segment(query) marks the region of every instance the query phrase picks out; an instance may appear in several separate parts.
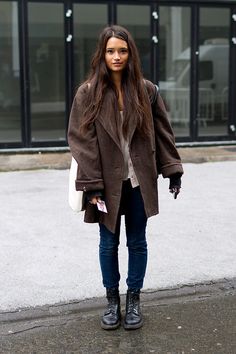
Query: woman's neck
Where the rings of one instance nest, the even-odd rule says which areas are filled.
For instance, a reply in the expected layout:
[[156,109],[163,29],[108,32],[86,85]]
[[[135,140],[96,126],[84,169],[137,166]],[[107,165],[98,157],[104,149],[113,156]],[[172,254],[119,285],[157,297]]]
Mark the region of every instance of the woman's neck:
[[121,86],[122,76],[120,72],[113,72],[111,76],[113,82],[115,86],[118,91],[121,91]]
[[123,111],[124,108],[123,103],[123,97],[121,87],[122,76],[120,72],[113,72],[112,75],[112,80],[116,88],[118,95],[118,106],[120,111]]

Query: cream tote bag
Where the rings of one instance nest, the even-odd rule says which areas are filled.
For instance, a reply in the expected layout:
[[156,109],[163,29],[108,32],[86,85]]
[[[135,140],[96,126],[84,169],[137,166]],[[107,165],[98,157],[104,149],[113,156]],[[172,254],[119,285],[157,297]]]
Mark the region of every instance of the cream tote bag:
[[83,199],[84,201],[83,191],[76,191],[75,186],[75,181],[77,177],[77,173],[78,165],[75,159],[72,156],[71,164],[69,172],[69,194],[68,198],[69,200],[69,204],[72,210],[76,212],[79,212],[83,210]]

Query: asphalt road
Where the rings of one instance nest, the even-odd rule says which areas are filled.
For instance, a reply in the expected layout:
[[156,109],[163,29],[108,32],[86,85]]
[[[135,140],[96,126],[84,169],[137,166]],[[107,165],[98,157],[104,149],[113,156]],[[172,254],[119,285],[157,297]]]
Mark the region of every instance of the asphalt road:
[[[75,303],[71,308],[64,306],[63,310],[54,306],[41,309],[41,316],[37,317],[37,310],[32,309],[27,311],[22,316],[11,314],[0,317],[1,330],[0,353],[5,354],[124,354],[146,354],[150,353],[167,354],[236,354],[236,280],[234,283],[226,282],[199,287],[181,289],[162,294],[161,292],[149,295],[142,295],[143,301],[142,309],[144,316],[144,325],[141,329],[133,331],[125,331],[122,326],[114,331],[105,331],[100,328],[100,316],[102,312],[102,306],[88,309],[79,308]],[[121,305],[124,309],[124,300]]]

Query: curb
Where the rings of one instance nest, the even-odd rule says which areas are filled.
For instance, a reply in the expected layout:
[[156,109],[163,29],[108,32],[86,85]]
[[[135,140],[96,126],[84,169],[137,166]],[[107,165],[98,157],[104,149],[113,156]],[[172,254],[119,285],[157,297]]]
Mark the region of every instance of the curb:
[[[30,153],[26,152],[8,153],[0,153],[0,172],[4,172],[28,170],[49,169],[69,169],[71,160],[71,153],[67,150],[45,150],[39,151],[38,149]],[[223,145],[225,146],[193,147],[179,147],[178,150],[183,163],[202,163],[209,162],[232,161],[236,161],[236,145]]]
[[[236,294],[236,277],[231,279],[220,279],[201,283],[180,285],[173,287],[154,290],[148,290],[142,291],[142,306],[158,306],[166,304],[190,301],[195,301],[201,299],[212,297],[216,297]],[[81,301],[75,300],[65,303],[57,303],[52,305],[48,305],[17,309],[10,311],[6,311],[0,312],[0,322],[1,326],[16,322],[18,323],[22,321],[31,321],[49,319],[51,320],[61,316],[84,315],[99,310],[105,306],[106,302],[105,297],[99,298],[94,297],[94,298],[82,300]],[[125,301],[125,294],[121,294],[121,304],[124,305]]]

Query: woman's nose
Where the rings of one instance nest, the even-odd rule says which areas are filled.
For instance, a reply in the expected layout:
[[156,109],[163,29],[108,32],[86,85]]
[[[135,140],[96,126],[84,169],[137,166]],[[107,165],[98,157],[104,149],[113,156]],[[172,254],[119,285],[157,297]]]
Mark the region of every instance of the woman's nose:
[[120,58],[120,56],[118,52],[115,52],[114,58],[115,60],[119,60]]

